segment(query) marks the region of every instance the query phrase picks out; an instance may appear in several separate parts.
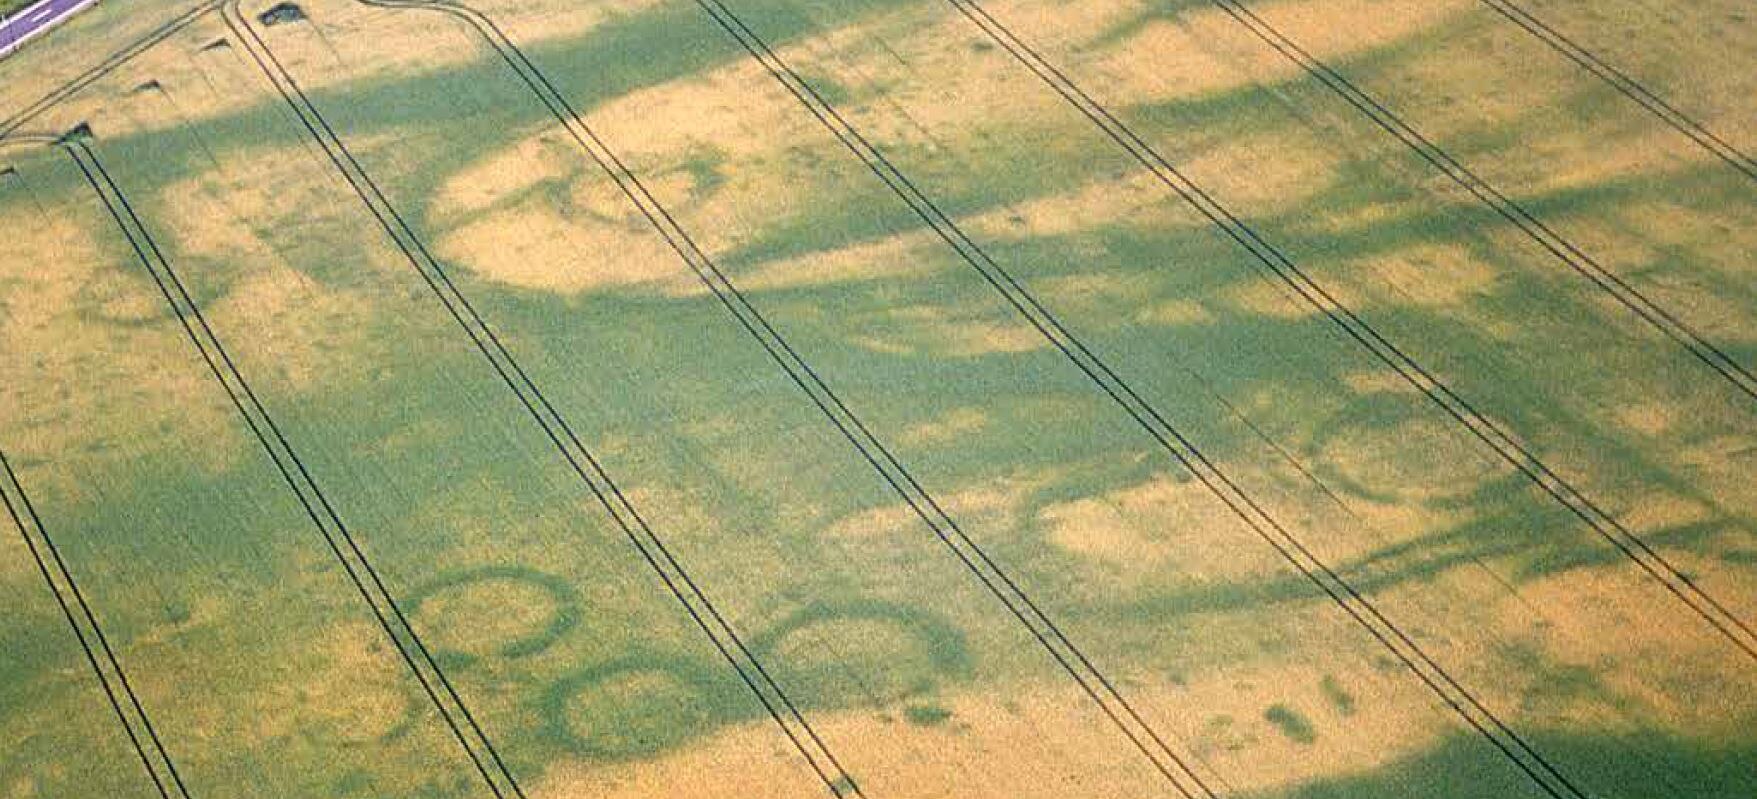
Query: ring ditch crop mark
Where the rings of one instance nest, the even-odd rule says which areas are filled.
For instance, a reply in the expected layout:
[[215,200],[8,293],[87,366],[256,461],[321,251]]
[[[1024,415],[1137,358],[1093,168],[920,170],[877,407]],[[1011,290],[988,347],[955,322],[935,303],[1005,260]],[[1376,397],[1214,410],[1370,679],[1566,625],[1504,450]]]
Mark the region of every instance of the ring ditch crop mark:
[[1636,79],[1604,60],[1511,0],[1480,0],[1485,4],[1583,69],[1594,75],[1692,141],[1750,179],[1757,181],[1757,159],[1741,151],[1680,110]]
[[490,771],[491,764],[510,787],[512,795],[524,796],[494,747],[407,618],[358,543],[291,444],[242,375],[130,203],[91,148],[82,139],[63,139],[62,144],[106,207],[143,267],[148,271],[196,350],[312,521],[385,632],[493,794],[503,799],[507,794]]
[[[118,328],[146,329],[174,319],[173,309],[160,306],[118,309],[110,306],[108,292],[129,290],[136,286],[124,288],[101,281],[92,281],[80,285],[76,291],[74,316],[79,319]],[[221,281],[215,281],[218,285],[196,287],[192,296],[192,306],[207,311],[224,298],[228,287]],[[184,264],[202,264],[201,259],[186,256]],[[141,276],[141,285],[149,285],[150,281]]]
[[864,796],[863,791],[783,689],[752,654],[745,642],[598,461],[557,408],[551,403],[377,185],[272,50],[239,11],[239,0],[227,0],[221,11],[226,24],[277,93],[282,97],[367,209],[530,416],[674,598],[742,680],[833,796]]
[[[1252,530],[1366,630],[1465,721],[1542,789],[1554,796],[1586,796],[1573,782],[1425,652],[1411,637],[1275,519],[1112,369],[1068,330],[1040,301],[970,238],[828,102],[718,0],[696,0],[703,8],[860,160],[1047,339]],[[1197,787],[1212,796],[1212,791],[1197,779]]]
[[[397,719],[388,726],[361,734],[346,735],[337,737],[350,745],[359,745],[391,742],[405,739],[420,726],[425,719],[424,697],[417,687],[404,682],[400,684],[400,689],[398,693],[402,700],[401,704],[402,710]],[[438,659],[445,666],[441,654]]]
[[[160,797],[170,799],[174,795],[188,799],[191,795],[103,630],[94,611],[81,590],[4,452],[0,453],[0,498],[82,650],[107,700]],[[78,608],[77,615],[69,603],[68,594]]]
[[1257,262],[1320,312],[1349,339],[1358,343],[1554,500],[1587,525],[1752,660],[1757,661],[1757,632],[1609,513],[1538,458],[1536,454],[1351,310],[1283,253],[1186,176],[1058,68],[1014,34],[984,8],[971,0],[947,0],[998,44],[1041,79],[1235,243],[1247,250]]
[[[699,733],[708,725],[741,720],[735,709],[715,707],[707,703],[722,683],[721,672],[689,658],[664,655],[625,654],[605,663],[591,666],[559,678],[545,693],[541,709],[549,736],[576,753],[605,760],[626,760],[658,754]],[[587,719],[601,722],[588,730],[580,729],[571,712],[573,702],[599,686],[606,686],[613,705],[606,723],[603,713],[586,713]],[[696,712],[682,721],[671,716],[679,703],[694,703]]]
[[[1351,472],[1334,451],[1359,444],[1361,434],[1385,433],[1386,427],[1381,422],[1395,422],[1406,408],[1404,398],[1394,394],[1380,392],[1357,397],[1326,418],[1304,446],[1311,463],[1310,472],[1327,485],[1340,488],[1355,496],[1374,502],[1392,504],[1416,500],[1433,507],[1469,508],[1482,501],[1512,494],[1524,483],[1524,477],[1511,468],[1501,475],[1485,475],[1471,484],[1461,485],[1454,481],[1446,481],[1445,486],[1418,499],[1392,488],[1377,488]],[[1361,457],[1362,462],[1382,460],[1375,457]],[[1393,429],[1388,434],[1394,438],[1400,434]]]
[[0,137],[6,137],[45,112],[135,58],[156,46],[220,6],[221,0],[210,0],[183,13],[113,53],[85,72],[47,94],[0,124]]
[[[580,596],[574,586],[563,578],[527,567],[513,566],[488,566],[443,574],[409,592],[404,600],[410,616],[418,616],[422,606],[449,591],[482,584],[507,583],[534,587],[546,595],[554,605],[554,610],[540,628],[518,636],[493,648],[491,655],[504,658],[521,658],[537,654],[547,649],[558,639],[577,626],[580,619]],[[483,654],[435,646],[440,657],[462,662],[473,662]]]
[[[752,639],[752,648],[761,653],[780,653],[792,635],[816,626],[848,622],[875,622],[894,626],[921,647],[930,673],[918,676],[922,682],[901,686],[903,694],[925,693],[936,687],[934,680],[941,675],[964,679],[971,675],[974,666],[963,632],[945,618],[926,610],[892,602],[870,599],[842,599],[812,602],[792,612]],[[869,697],[880,702],[901,697]],[[777,662],[789,662],[784,658],[776,658]]]
[[598,163],[734,318],[766,351],[913,512],[1030,634],[1166,780],[1187,797],[1216,796],[1190,764],[1195,758],[1177,754],[1128,702],[1116,687],[1024,591],[1006,571],[972,540],[892,453],[732,283],[640,181],[588,126],[555,86],[487,15],[460,4],[447,2],[404,2],[400,0],[357,0],[368,5],[443,12],[464,20],[477,30],[594,161]]

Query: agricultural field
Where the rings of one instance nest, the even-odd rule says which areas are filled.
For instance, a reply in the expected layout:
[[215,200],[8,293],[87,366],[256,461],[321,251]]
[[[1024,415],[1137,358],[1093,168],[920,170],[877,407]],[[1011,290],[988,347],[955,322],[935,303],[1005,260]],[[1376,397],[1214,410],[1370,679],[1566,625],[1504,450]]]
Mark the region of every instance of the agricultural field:
[[0,797],[581,797],[1165,797],[1263,799],[1757,797],[1757,68],[1757,11],[1737,0],[817,0],[106,0],[0,61],[0,787]]

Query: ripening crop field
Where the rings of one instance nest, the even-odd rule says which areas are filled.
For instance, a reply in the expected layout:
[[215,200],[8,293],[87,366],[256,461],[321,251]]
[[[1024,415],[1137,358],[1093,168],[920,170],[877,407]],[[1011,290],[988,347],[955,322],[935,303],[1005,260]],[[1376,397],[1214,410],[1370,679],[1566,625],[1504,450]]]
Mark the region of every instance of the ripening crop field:
[[1757,797],[1757,18],[1738,0],[269,0],[107,0],[0,61],[0,727],[0,797],[600,798],[649,797],[1456,799]]

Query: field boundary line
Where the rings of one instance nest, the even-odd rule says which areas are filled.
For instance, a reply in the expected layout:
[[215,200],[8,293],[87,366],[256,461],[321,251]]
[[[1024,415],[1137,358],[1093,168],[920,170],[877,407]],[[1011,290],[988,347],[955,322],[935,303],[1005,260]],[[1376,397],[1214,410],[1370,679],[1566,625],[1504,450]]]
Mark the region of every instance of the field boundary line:
[[481,746],[504,775],[513,796],[524,796],[457,692],[396,601],[372,563],[296,451],[235,364],[183,282],[127,198],[88,144],[72,139],[64,146],[86,177],[177,318],[182,329],[312,521],[385,632],[496,798],[508,795],[495,780],[477,747]]
[[1511,0],[1480,0],[1486,5],[1585,70],[1597,77],[1702,148],[1752,180],[1757,182],[1757,160],[1711,131],[1635,78],[1600,57]]
[[643,516],[490,326],[367,172],[278,57],[239,11],[239,0],[226,0],[221,9],[226,24],[256,63],[263,76],[281,96],[378,223],[547,438],[665,587],[751,692],[821,782],[835,796],[865,797],[858,783],[700,585]]
[[1757,632],[1553,468],[1499,424],[1489,419],[1468,400],[1349,308],[1295,262],[1177,168],[1144,139],[980,5],[970,0],[946,0],[1084,115],[1107,136],[1211,222],[1214,227],[1252,255],[1270,281],[1279,280],[1321,313],[1348,339],[1355,341],[1551,498],[1594,531],[1749,658],[1757,662]]

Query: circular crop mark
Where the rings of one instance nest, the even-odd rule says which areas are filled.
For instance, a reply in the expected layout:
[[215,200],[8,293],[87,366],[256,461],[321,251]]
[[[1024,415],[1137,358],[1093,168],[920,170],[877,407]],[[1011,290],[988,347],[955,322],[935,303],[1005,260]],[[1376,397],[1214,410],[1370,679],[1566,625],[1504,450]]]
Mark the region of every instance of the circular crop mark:
[[[147,327],[175,320],[178,314],[166,301],[162,289],[137,263],[126,268],[101,270],[80,283],[73,305],[74,310],[82,319],[127,328]],[[231,291],[234,280],[233,265],[213,262],[205,258],[185,256],[179,259],[173,255],[173,262],[181,264],[179,274],[201,273],[202,281],[184,281],[181,292],[176,289],[179,305],[190,305],[204,313]]]
[[304,679],[291,691],[264,698],[263,719],[284,714],[293,719],[296,727],[323,730],[323,734],[355,745],[395,739],[413,727],[425,705],[414,684],[377,628],[364,623],[349,623],[330,628],[325,636],[312,642],[312,652],[318,659],[300,664]]
[[1448,419],[1436,418],[1409,396],[1379,393],[1360,399],[1329,419],[1314,437],[1312,447],[1317,453],[1311,468],[1326,483],[1369,500],[1386,503],[1415,502],[1446,504],[1464,502],[1509,479],[1513,473],[1503,463],[1486,459],[1471,441],[1459,441],[1449,428]]
[[572,586],[562,578],[528,568],[512,566],[491,566],[444,575],[419,588],[407,599],[409,612],[429,642],[435,649],[456,660],[495,656],[513,658],[540,653],[576,625],[579,615],[579,596]]
[[340,740],[357,745],[394,740],[404,735],[419,722],[426,700],[408,680],[376,678],[363,680],[355,676],[352,681],[342,680],[343,684],[353,685],[352,690],[312,703],[310,713],[315,716]]
[[625,759],[651,755],[674,746],[700,733],[718,717],[712,702],[714,675],[693,662],[674,658],[630,656],[577,672],[559,680],[549,689],[544,706],[551,734],[571,749],[583,755],[606,759]]
[[944,681],[966,677],[971,669],[963,633],[937,615],[912,607],[871,600],[814,603],[802,608],[751,642],[754,653],[797,701],[818,705],[885,704],[928,693]]
[[130,275],[118,273],[102,273],[80,286],[74,306],[83,318],[125,327],[139,327],[175,318],[164,299],[150,283],[144,280],[135,280]]

